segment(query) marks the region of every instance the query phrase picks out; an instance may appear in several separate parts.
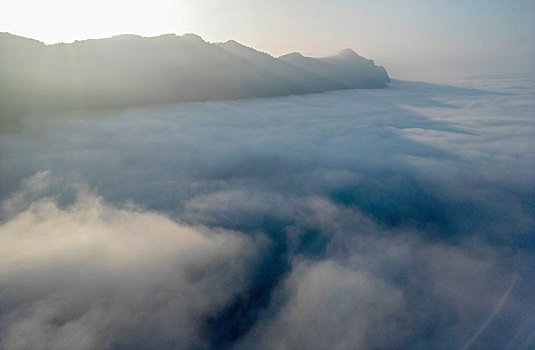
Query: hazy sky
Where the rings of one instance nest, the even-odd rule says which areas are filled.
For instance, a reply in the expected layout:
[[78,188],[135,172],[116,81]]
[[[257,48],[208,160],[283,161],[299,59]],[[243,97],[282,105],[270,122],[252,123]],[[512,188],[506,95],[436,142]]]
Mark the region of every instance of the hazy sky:
[[403,1],[367,0],[358,1],[342,0],[247,1],[243,0],[147,0],[138,1],[114,0],[74,1],[70,0],[20,0],[4,2],[0,7],[0,30],[38,39],[48,43],[105,37],[125,33],[133,33],[149,36],[173,32],[179,34],[190,32],[198,34],[208,41],[223,41],[233,39],[276,56],[297,50],[306,55],[317,56],[332,54],[343,48],[349,47],[385,66],[393,77],[426,80],[447,80],[479,73],[535,73],[535,1],[531,0],[451,0],[447,1],[429,0],[407,0]]

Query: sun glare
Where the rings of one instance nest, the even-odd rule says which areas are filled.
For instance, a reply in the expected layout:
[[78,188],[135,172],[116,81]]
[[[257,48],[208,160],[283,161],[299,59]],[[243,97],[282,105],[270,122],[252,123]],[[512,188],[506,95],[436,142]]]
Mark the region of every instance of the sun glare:
[[19,35],[34,38],[46,43],[67,42],[89,38],[101,38],[125,33],[129,33],[149,36],[163,33],[179,25],[175,15],[178,4],[174,4],[172,0],[136,1],[121,0],[111,1],[101,0],[87,1],[52,0],[48,1],[22,0],[8,2],[2,6],[0,17],[0,31],[7,31]]

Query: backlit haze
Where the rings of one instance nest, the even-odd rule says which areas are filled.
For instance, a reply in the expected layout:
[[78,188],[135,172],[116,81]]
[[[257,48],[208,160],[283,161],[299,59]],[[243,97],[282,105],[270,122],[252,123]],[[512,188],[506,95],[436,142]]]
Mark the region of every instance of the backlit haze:
[[294,1],[194,0],[111,1],[21,0],[2,3],[0,14],[0,31],[37,39],[46,43],[69,42],[91,38],[100,38],[127,33],[151,36],[167,33],[196,33],[208,41],[217,42],[232,39],[275,56],[297,51],[310,56],[325,56],[348,47],[386,67],[393,78],[430,81],[449,81],[480,74],[517,75],[525,76],[535,74],[535,2],[530,0],[496,1],[384,1],[346,1],[298,0]]
[[535,349],[535,0],[523,1],[384,1],[312,0],[249,2],[242,0],[60,1],[5,0],[0,6],[0,350],[198,350],[368,350]]

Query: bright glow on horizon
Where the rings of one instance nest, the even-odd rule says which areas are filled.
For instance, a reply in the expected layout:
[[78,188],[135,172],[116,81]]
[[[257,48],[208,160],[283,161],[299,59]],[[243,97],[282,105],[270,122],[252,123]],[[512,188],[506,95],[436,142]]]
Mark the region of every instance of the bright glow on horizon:
[[535,73],[535,2],[528,0],[514,0],[506,2],[479,0],[468,2],[459,0],[422,2],[411,0],[401,3],[384,0],[350,1],[296,0],[289,3],[282,0],[255,2],[240,0],[153,0],[149,1],[107,0],[83,1],[55,0],[20,0],[3,3],[0,13],[0,30],[50,43],[108,37],[120,34],[133,34],[152,36],[169,33],[196,33],[208,41],[224,41],[233,39],[276,56],[295,51],[312,56],[324,56],[348,47],[386,67],[393,77],[417,80],[441,80],[483,73]]
[[165,32],[172,21],[172,0],[160,0],[148,2],[121,0],[109,1],[105,0],[83,1],[55,0],[45,1],[21,0],[4,5],[0,16],[1,30],[42,41],[47,44],[62,42],[71,42],[91,38],[103,38],[125,33],[137,34],[150,36]]

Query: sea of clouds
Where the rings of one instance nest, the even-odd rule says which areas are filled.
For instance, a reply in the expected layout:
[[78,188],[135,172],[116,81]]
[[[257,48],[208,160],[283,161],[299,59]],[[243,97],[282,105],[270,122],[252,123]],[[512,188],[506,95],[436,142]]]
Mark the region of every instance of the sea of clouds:
[[526,79],[466,81],[457,86],[395,81],[387,89],[339,91],[312,95],[219,102],[204,102],[123,110],[73,111],[25,116],[20,131],[0,134],[0,349],[349,349],[528,349],[535,344],[535,81]]

